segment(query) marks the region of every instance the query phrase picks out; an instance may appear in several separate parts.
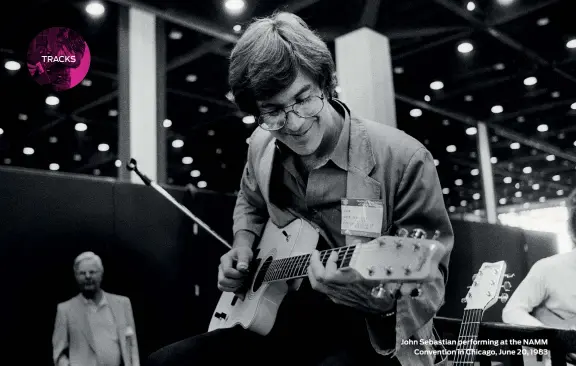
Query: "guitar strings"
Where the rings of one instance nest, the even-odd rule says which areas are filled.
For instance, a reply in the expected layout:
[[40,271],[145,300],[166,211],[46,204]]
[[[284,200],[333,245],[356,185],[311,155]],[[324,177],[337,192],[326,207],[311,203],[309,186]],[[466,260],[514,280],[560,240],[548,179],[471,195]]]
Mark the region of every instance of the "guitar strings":
[[[483,314],[483,309],[468,309],[464,311],[464,315],[462,321],[461,330],[458,338],[458,342],[454,362],[454,366],[460,366],[464,364],[469,364],[474,362],[476,355],[475,349],[478,343],[474,341],[477,339],[480,322]],[[472,348],[465,347],[466,343],[472,345]],[[471,349],[471,353],[466,353],[465,349]],[[466,338],[465,341],[461,338]],[[468,338],[475,338],[473,340]]]

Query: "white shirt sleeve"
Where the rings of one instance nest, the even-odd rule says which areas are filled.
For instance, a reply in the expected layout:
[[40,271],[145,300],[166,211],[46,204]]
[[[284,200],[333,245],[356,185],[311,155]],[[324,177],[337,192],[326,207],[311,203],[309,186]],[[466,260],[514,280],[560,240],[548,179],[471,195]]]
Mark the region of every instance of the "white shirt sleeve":
[[503,310],[502,317],[503,321],[510,324],[530,326],[536,326],[545,327],[545,325],[530,314],[532,310],[542,304],[547,299],[547,291],[545,277],[545,273],[546,267],[544,262],[538,261],[533,265],[528,274],[513,293]]

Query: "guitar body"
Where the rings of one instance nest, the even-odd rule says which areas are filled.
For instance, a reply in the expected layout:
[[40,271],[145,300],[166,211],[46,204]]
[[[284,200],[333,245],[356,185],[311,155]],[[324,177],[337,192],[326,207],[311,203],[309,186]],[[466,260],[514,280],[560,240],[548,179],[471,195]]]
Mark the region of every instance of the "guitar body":
[[267,335],[273,327],[279,307],[289,289],[288,283],[284,281],[278,281],[266,283],[262,283],[262,276],[269,264],[273,260],[299,255],[308,254],[315,249],[318,242],[319,234],[309,223],[301,219],[293,220],[289,225],[282,228],[276,227],[272,222],[268,221],[259,244],[254,253],[253,266],[250,276],[247,280],[247,287],[244,301],[240,300],[234,293],[226,292],[222,294],[214,312],[209,327],[209,331],[224,328],[230,328],[238,325],[262,335]]

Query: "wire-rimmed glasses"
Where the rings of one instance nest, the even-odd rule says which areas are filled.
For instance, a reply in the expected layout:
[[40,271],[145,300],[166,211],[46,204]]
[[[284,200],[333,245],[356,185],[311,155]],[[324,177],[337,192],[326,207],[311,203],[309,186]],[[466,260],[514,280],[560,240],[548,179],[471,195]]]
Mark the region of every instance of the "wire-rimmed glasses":
[[262,114],[258,118],[258,123],[261,128],[268,131],[276,131],[281,129],[286,125],[288,114],[289,112],[293,112],[298,116],[302,118],[310,118],[319,114],[323,108],[324,104],[324,95],[320,96],[310,96],[303,100],[285,108]]

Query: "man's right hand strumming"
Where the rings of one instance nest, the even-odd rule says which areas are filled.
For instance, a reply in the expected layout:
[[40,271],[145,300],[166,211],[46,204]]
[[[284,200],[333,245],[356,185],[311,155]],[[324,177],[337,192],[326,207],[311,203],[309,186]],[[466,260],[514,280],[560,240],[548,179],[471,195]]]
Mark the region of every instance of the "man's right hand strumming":
[[[251,248],[255,238],[254,234],[246,231],[241,231],[235,236],[233,248],[221,257],[220,261],[218,277],[218,289],[224,292],[236,292],[241,289],[245,279],[249,273],[249,267],[253,257],[253,252]],[[244,294],[237,294],[239,298],[244,299]]]

